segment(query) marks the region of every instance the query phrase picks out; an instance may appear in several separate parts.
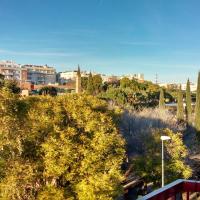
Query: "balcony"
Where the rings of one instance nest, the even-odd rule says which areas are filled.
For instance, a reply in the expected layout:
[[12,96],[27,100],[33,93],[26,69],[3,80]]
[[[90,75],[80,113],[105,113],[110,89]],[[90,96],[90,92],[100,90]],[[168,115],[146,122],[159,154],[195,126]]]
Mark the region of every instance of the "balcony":
[[176,199],[185,200],[200,199],[200,181],[195,181],[189,180],[179,179],[165,186],[164,187],[154,191],[138,199],[141,200],[178,200]]

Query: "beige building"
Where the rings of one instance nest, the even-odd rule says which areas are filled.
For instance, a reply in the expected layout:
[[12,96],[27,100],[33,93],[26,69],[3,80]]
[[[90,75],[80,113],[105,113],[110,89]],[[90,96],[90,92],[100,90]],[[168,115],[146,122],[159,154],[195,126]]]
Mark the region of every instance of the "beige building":
[[[61,84],[66,83],[71,81],[75,81],[77,77],[77,70],[72,70],[74,71],[70,71],[60,72],[59,75],[58,82]],[[81,71],[81,73],[80,71],[81,77],[88,77],[89,75],[89,73],[85,71]]]
[[121,79],[125,77],[131,79],[129,80],[135,79],[139,81],[144,81],[144,74],[142,73],[136,73],[138,74],[134,74],[124,75],[119,78]]
[[5,79],[14,80],[20,80],[20,74],[21,68],[20,70],[20,65],[12,61],[0,61],[0,74],[4,75]]
[[21,80],[24,81],[30,82],[36,84],[44,84],[46,85],[51,84],[55,84],[56,82],[56,72],[55,68],[47,66],[47,65],[42,66],[34,65],[23,65],[22,67]]

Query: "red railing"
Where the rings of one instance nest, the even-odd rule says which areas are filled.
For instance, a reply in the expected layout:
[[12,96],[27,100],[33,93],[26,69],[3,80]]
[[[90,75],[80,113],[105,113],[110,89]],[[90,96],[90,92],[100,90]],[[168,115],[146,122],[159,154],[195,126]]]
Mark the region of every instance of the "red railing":
[[187,180],[181,179],[179,179],[163,187],[148,194],[141,198],[138,199],[143,200],[169,200],[167,199],[172,200],[181,199],[179,200],[186,199],[186,200],[193,199],[197,199],[198,196],[200,191],[200,181]]

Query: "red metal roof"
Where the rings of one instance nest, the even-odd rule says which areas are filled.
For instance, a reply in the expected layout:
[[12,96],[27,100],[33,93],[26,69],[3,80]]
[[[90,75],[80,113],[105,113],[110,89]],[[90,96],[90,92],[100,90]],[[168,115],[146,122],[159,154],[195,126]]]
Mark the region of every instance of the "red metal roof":
[[141,200],[165,200],[170,198],[175,199],[177,199],[177,196],[181,197],[183,194],[185,195],[187,200],[191,199],[190,198],[190,195],[195,192],[200,192],[200,181],[187,180],[181,179],[179,179],[163,187],[148,194],[141,198],[138,199]]

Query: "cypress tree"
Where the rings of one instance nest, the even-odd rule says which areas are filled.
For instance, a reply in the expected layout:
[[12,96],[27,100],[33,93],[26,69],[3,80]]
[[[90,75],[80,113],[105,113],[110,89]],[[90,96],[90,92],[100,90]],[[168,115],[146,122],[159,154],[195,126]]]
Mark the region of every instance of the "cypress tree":
[[77,75],[80,76],[81,76],[80,68],[79,64],[78,66]]
[[177,107],[177,117],[178,121],[183,121],[184,119],[184,113],[183,100],[183,96],[181,88],[181,85],[178,92]]
[[87,93],[92,95],[94,92],[94,90],[93,79],[91,71],[88,78],[87,87]]
[[186,93],[186,113],[187,123],[190,124],[191,124],[192,111],[191,98],[190,83],[189,79],[187,80]]
[[159,107],[160,109],[164,109],[165,107],[165,105],[164,92],[162,88],[160,90],[159,103]]
[[197,90],[196,95],[196,99],[195,114],[195,126],[197,133],[199,139],[200,137],[200,73],[199,71],[198,77]]

